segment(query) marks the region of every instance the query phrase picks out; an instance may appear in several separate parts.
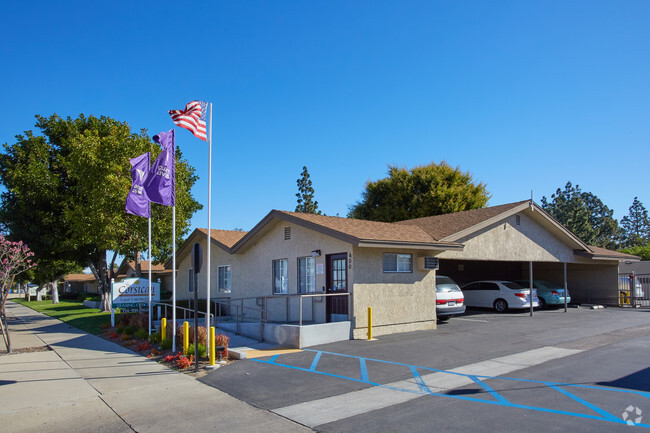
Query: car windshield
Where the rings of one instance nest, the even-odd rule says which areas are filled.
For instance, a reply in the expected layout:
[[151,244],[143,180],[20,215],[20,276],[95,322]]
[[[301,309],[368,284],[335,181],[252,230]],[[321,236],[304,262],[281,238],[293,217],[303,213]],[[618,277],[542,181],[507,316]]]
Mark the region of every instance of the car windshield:
[[521,290],[525,288],[514,282],[503,282],[502,284],[506,287],[507,287],[513,290]]

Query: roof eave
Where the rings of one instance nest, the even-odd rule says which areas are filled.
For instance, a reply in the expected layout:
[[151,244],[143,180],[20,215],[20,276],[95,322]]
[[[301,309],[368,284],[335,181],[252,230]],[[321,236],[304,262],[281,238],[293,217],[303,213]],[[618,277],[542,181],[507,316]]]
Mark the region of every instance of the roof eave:
[[426,243],[402,241],[382,241],[365,239],[359,241],[355,246],[363,248],[404,248],[420,250],[437,250],[441,251],[452,250],[463,250],[464,245],[456,243],[450,243],[446,242],[442,243],[437,242],[435,243]]

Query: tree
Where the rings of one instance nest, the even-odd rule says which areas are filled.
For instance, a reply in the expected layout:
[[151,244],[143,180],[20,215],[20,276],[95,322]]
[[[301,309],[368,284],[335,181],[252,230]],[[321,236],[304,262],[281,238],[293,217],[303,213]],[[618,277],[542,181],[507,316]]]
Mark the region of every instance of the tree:
[[318,202],[314,200],[314,190],[312,186],[312,182],[306,166],[303,166],[303,170],[300,177],[297,181],[299,191],[296,195],[297,199],[297,205],[295,211],[303,213],[316,214],[320,215],[322,213],[318,209]]
[[574,186],[570,181],[565,184],[564,190],[558,188],[549,202],[545,196],[541,199],[542,208],[550,214],[570,231],[587,244],[613,249],[617,248],[620,231],[617,220],[613,219],[613,210],[609,209],[598,197],[589,192],[582,192],[578,184]]
[[387,222],[391,222],[481,208],[486,205],[490,197],[485,185],[481,183],[475,184],[469,172],[462,173],[459,168],[453,168],[443,161],[439,164],[433,163],[416,167],[410,170],[389,165],[388,177],[374,182],[368,181],[362,195],[362,199],[350,208],[348,217],[353,218]]
[[[132,133],[128,124],[104,116],[97,118],[93,116],[62,119],[55,114],[48,118],[37,115],[36,127],[43,133],[37,137],[31,130],[17,136],[16,144],[4,144],[5,154],[0,155],[0,179],[7,190],[1,195],[0,221],[13,237],[20,235],[33,246],[37,262],[46,261],[53,275],[66,273],[68,265],[89,266],[96,278],[103,297],[103,310],[110,309],[110,278],[115,276],[114,266],[118,253],[132,260],[137,252],[147,249],[147,219],[125,213],[124,205],[131,183],[129,159],[148,151],[152,152],[152,161],[159,152],[158,146],[153,143],[144,130],[138,134]],[[192,196],[190,190],[197,178],[192,167],[183,158],[178,146],[176,152],[176,241],[179,245],[189,229],[189,221],[193,213],[201,207]],[[171,256],[172,208],[152,204],[152,254],[154,261],[161,262]],[[106,255],[110,250],[113,254],[110,263]]]
[[633,204],[630,206],[628,215],[622,218],[621,223],[623,231],[623,244],[627,247],[637,247],[646,245],[650,240],[650,219],[648,215],[648,212],[642,203],[638,199],[638,197],[634,197]]
[[9,291],[13,286],[14,281],[18,275],[34,266],[32,259],[33,254],[25,244],[21,241],[13,242],[0,235],[0,328],[8,353],[12,353],[11,343],[5,310],[5,304],[8,297]]

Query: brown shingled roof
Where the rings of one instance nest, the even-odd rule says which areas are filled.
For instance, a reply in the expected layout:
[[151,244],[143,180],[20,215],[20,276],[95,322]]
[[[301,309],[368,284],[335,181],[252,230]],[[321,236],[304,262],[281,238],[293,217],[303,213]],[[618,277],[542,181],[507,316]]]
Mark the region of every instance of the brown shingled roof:
[[[221,244],[228,248],[232,248],[233,245],[248,233],[244,231],[239,231],[221,230],[211,229],[210,234],[211,238]],[[207,228],[198,228],[198,230],[207,236]]]
[[520,206],[525,203],[529,203],[529,199],[518,202],[484,208],[453,213],[433,216],[401,221],[394,224],[401,225],[411,225],[418,226],[426,232],[433,238],[437,240],[442,240],[454,234],[474,226]]

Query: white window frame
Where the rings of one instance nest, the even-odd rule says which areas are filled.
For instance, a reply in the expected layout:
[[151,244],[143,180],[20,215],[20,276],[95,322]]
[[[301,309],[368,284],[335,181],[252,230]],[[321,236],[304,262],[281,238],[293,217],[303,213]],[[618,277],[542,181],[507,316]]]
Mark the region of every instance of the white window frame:
[[[413,273],[413,254],[393,253],[384,253],[383,256],[383,265],[382,263],[384,273]],[[391,266],[387,268],[387,264]]]
[[[314,257],[310,256],[300,257],[297,259],[298,265],[298,293],[316,293],[316,262]],[[304,274],[303,271],[303,261],[304,263]]]
[[[284,259],[272,260],[272,290],[274,295],[284,294],[288,294],[288,259]],[[278,271],[281,275],[275,275]]]
[[218,266],[217,271],[217,285],[219,292],[227,293],[231,293],[232,273],[232,265],[224,265],[222,266]]

